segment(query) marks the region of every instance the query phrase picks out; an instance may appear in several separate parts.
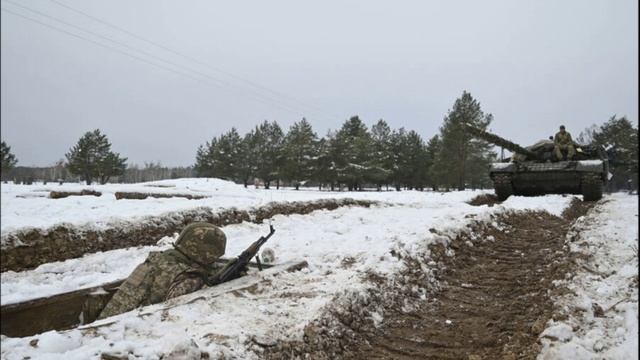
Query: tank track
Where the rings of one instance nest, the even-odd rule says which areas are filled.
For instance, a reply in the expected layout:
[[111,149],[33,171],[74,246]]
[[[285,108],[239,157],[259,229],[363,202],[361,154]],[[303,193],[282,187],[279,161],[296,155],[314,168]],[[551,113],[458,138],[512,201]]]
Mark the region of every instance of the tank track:
[[499,201],[503,201],[513,194],[513,189],[511,176],[508,174],[495,174],[493,177],[494,187],[495,193]]
[[581,188],[584,201],[597,201],[602,198],[603,188],[603,181],[601,175],[598,173],[584,173],[581,177]]

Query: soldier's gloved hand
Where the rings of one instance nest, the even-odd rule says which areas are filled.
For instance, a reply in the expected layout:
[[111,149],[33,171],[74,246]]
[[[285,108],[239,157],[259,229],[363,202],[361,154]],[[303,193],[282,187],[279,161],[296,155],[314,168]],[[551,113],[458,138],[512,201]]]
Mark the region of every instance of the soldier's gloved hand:
[[212,269],[212,275],[217,273],[221,273],[225,271],[226,269],[232,265],[237,261],[237,257],[232,257],[223,265],[217,268]]
[[240,276],[244,276],[247,275],[248,271],[248,269],[246,265],[241,271],[240,274]]

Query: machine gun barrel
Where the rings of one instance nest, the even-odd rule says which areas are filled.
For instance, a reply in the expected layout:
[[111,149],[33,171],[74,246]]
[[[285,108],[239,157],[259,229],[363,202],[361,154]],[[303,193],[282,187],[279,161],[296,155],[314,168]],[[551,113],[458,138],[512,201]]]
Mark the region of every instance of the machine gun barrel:
[[465,129],[475,137],[484,140],[488,142],[507,149],[515,153],[519,154],[524,155],[528,158],[534,160],[539,160],[539,156],[535,153],[519,145],[512,142],[501,137],[486,131],[478,128],[464,122]]

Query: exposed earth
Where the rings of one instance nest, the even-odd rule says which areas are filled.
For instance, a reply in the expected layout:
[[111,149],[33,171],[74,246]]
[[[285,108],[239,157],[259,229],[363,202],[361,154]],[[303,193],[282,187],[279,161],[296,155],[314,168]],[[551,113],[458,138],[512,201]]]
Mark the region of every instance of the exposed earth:
[[[435,277],[440,285],[428,301],[416,302],[419,306],[411,308],[398,297],[394,301],[382,300],[385,312],[383,325],[378,327],[357,323],[347,315],[337,314],[340,325],[351,329],[334,332],[341,340],[306,339],[307,343],[326,344],[318,346],[285,346],[269,354],[269,358],[285,358],[293,353],[308,358],[387,359],[535,359],[542,349],[538,338],[553,313],[552,293],[567,290],[553,287],[553,281],[564,279],[574,265],[565,242],[566,235],[575,220],[586,213],[594,205],[575,199],[560,218],[543,211],[514,212],[498,216],[493,223],[477,223],[470,234],[462,233],[449,245],[455,254],[448,253],[443,245],[431,245],[432,258],[437,261]],[[405,279],[406,284],[399,284],[397,291],[401,292],[403,286],[420,281],[424,274],[409,274],[414,279]],[[331,332],[324,329],[311,337],[329,337]],[[386,292],[395,290],[385,287]]]
[[[469,240],[459,236],[451,246],[456,252],[455,257],[439,256],[444,269],[438,277],[444,285],[441,292],[421,307],[408,313],[396,309],[387,316],[384,326],[372,334],[350,351],[350,358],[442,359],[535,359],[540,349],[537,339],[547,321],[552,315],[553,306],[549,294],[553,281],[564,277],[571,267],[564,239],[572,221],[584,214],[591,205],[576,201],[563,217],[557,217],[544,212],[528,212],[501,216],[496,222],[501,231],[492,226],[481,229],[478,235],[488,241],[470,247],[464,243]],[[444,249],[433,248],[436,253],[444,254]]]

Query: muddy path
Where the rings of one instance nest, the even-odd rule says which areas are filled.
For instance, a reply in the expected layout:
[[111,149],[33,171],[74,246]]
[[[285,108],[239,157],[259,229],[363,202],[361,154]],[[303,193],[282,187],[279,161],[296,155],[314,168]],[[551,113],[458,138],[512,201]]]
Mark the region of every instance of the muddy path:
[[539,351],[538,337],[548,319],[552,318],[553,304],[550,298],[550,291],[561,291],[553,287],[552,282],[567,275],[571,268],[569,254],[564,245],[565,237],[573,221],[587,211],[592,205],[576,201],[560,218],[544,212],[526,212],[507,214],[499,217],[494,224],[474,229],[475,237],[485,240],[471,243],[468,235],[459,236],[449,245],[455,252],[455,256],[447,256],[442,245],[431,247],[433,257],[437,260],[440,271],[436,276],[442,289],[416,309],[406,312],[399,308],[388,309],[383,325],[372,332],[359,334],[357,343],[345,346],[344,358],[357,359],[535,359]]

